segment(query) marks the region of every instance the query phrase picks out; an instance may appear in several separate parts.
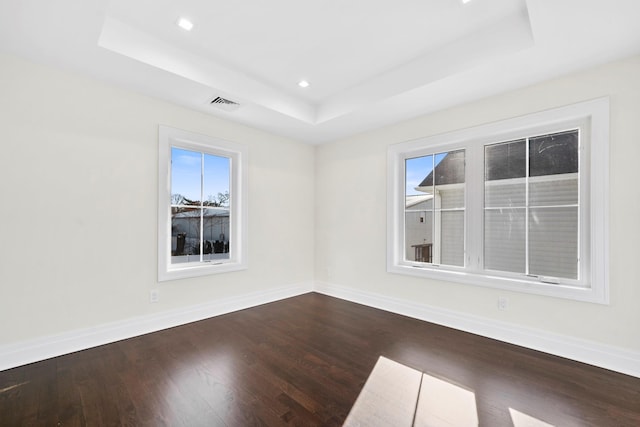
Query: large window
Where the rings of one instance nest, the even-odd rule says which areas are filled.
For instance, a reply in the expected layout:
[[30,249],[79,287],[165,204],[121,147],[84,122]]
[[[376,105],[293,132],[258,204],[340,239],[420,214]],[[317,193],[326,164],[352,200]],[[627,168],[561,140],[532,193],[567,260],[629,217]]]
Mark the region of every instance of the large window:
[[393,272],[603,303],[608,301],[607,179],[608,175],[608,100],[600,99],[488,125],[391,146],[389,150],[388,271]]
[[243,191],[246,156],[245,150],[237,144],[167,127],[160,126],[159,133],[159,237],[159,280],[167,280],[236,270],[246,268],[246,191]]

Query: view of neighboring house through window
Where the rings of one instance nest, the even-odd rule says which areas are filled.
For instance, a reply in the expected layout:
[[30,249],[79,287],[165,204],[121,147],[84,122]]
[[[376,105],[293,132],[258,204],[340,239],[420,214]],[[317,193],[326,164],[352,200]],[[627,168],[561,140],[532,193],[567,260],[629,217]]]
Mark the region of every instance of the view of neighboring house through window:
[[407,260],[427,263],[460,266],[464,265],[465,166],[465,150],[432,154],[405,159],[405,256]]
[[443,280],[601,303],[608,303],[608,178],[609,100],[602,98],[392,145],[388,147],[387,271],[438,280]]
[[[484,145],[484,228],[483,269],[524,274],[530,276],[543,276],[548,282],[558,278],[578,279],[579,237],[579,129]],[[409,261],[463,267],[465,262],[465,150],[461,149],[405,159],[405,259]]]
[[248,196],[246,191],[247,173],[247,148],[240,144],[161,125],[159,129],[158,208],[158,279],[162,281],[247,269],[247,204]]
[[486,269],[520,273],[533,276],[546,276],[548,281],[557,278],[578,279],[579,241],[579,129],[487,145],[485,147],[484,261]]
[[229,258],[229,248],[232,243],[229,239],[229,188],[230,158],[173,147],[171,151],[171,263],[210,261]]

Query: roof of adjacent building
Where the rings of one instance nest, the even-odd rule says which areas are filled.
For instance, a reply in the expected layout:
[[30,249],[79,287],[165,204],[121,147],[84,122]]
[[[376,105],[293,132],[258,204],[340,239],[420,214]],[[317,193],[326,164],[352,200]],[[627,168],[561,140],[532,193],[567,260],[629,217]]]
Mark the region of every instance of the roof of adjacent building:
[[435,167],[433,171],[427,175],[423,181],[419,184],[418,188],[434,186],[434,174],[435,176],[435,185],[442,185],[462,183],[465,181],[465,150],[458,150],[447,153],[446,155]]
[[[204,209],[203,217],[229,217],[229,208],[209,207]],[[181,212],[174,214],[173,217],[174,219],[179,218],[200,218],[200,209],[198,208],[195,209],[191,208],[191,209]]]

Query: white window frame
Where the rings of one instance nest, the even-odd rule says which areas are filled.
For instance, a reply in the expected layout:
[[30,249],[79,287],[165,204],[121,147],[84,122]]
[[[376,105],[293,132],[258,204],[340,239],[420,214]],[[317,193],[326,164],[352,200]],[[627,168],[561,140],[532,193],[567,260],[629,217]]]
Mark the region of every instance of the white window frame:
[[[387,186],[387,272],[441,280],[603,304],[609,304],[609,98],[600,98],[589,101],[466,129],[392,145],[388,147]],[[580,152],[580,226],[579,230],[580,272],[579,280],[562,280],[558,283],[550,283],[543,277],[535,277],[483,270],[484,201],[484,145],[561,131],[578,127],[581,133]],[[423,263],[405,260],[404,249],[405,163],[404,159],[465,148],[465,267],[457,267]]]
[[[246,147],[240,144],[167,126],[159,125],[158,210],[158,281],[165,281],[248,269],[248,244],[247,240],[248,218],[248,196],[247,192],[248,172],[248,153]],[[171,151],[172,147],[229,158],[230,162],[229,216],[230,222],[229,239],[230,237],[229,259],[191,263],[171,263]]]

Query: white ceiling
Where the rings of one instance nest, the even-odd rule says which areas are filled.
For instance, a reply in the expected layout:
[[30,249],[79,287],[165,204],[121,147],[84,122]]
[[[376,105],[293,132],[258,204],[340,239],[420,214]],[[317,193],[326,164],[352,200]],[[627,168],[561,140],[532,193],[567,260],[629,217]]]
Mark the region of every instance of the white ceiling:
[[[315,2],[300,0],[247,0],[227,2],[216,0],[0,0],[0,50],[77,71],[162,99],[309,143],[323,143],[598,64],[640,53],[640,0],[471,0],[467,5],[458,0],[324,0]],[[218,95],[241,104],[232,113],[209,104]],[[189,33],[174,24],[181,15],[191,20],[195,26]],[[303,78],[312,84],[303,90],[297,84]]]

